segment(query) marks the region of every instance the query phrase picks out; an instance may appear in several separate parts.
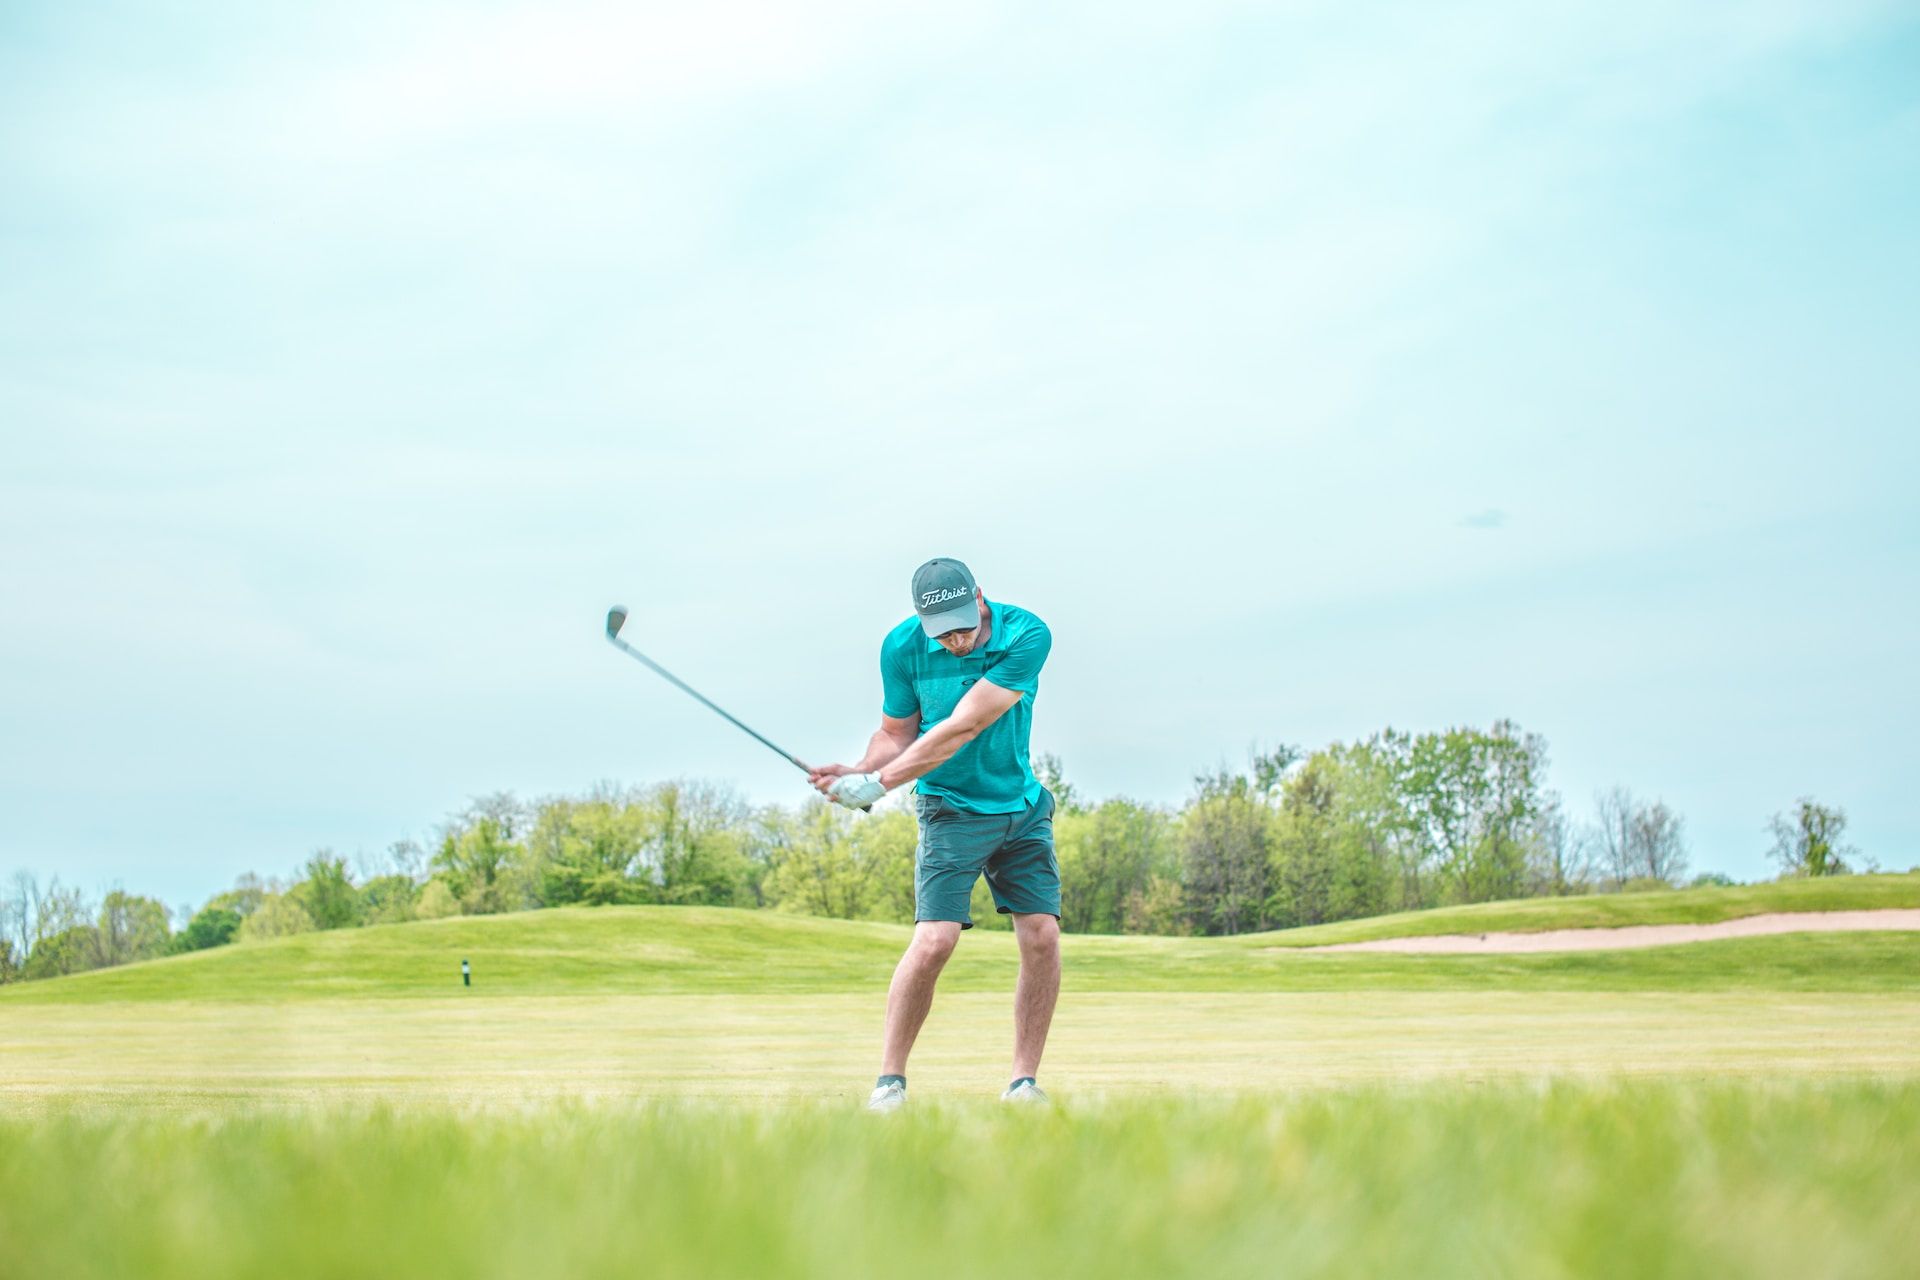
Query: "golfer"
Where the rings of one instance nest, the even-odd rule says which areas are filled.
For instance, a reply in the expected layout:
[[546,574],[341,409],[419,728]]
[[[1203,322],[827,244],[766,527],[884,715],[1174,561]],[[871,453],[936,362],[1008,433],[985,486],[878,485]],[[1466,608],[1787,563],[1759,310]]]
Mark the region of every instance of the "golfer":
[[882,720],[858,764],[814,767],[810,781],[829,798],[852,809],[870,805],[890,790],[915,780],[920,836],[916,851],[914,935],[892,978],[887,1004],[882,1071],[868,1104],[873,1110],[892,1111],[906,1100],[906,1061],[930,1008],[937,979],[964,929],[973,927],[969,906],[975,881],[984,873],[999,913],[1011,915],[1022,958],[1015,996],[1015,1035],[1010,1084],[1001,1097],[1011,1102],[1046,1102],[1036,1077],[1058,995],[1060,884],[1052,837],[1053,797],[1036,779],[1028,759],[1033,704],[1052,636],[1040,618],[1022,608],[985,599],[966,565],[944,557],[924,563],[912,577],[914,614],[887,633],[881,649]]

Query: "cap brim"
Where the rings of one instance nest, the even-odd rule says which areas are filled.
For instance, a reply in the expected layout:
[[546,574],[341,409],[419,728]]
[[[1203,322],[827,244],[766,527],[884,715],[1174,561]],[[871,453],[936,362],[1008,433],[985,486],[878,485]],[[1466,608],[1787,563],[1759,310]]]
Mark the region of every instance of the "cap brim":
[[931,639],[954,629],[973,629],[979,625],[979,610],[971,597],[954,608],[935,614],[919,616],[926,635]]

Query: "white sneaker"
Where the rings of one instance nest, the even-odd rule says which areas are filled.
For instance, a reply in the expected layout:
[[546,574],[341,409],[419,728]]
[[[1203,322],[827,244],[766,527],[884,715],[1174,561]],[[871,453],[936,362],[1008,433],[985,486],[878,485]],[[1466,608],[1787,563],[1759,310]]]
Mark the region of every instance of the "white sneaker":
[[875,1088],[871,1094],[866,1107],[870,1111],[883,1113],[895,1111],[903,1106],[906,1100],[906,1085],[896,1082],[889,1082]]
[[1022,1104],[1045,1105],[1049,1103],[1048,1097],[1032,1078],[1024,1078],[1013,1083],[1001,1096],[1002,1102]]

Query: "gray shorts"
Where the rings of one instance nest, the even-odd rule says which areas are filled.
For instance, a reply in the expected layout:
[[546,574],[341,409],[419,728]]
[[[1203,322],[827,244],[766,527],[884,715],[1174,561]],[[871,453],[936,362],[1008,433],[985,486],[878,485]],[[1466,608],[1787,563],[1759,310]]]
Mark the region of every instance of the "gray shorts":
[[1060,880],[1053,842],[1054,797],[1043,789],[1041,796],[1024,811],[1010,814],[975,814],[934,795],[915,796],[921,836],[916,851],[916,921],[955,921],[972,928],[970,905],[974,883],[984,873],[998,912],[1060,914]]

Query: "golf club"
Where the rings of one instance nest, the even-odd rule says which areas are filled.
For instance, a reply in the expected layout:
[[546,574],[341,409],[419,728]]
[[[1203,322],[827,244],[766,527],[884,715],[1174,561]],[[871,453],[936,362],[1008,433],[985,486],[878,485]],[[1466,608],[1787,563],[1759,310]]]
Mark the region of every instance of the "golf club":
[[[810,772],[808,765],[796,756],[786,751],[732,715],[625,641],[620,638],[619,633],[627,620],[628,612],[624,606],[615,606],[609,610],[606,620],[606,637],[609,642],[709,708],[804,772]],[[862,812],[871,812],[871,806],[862,806]]]

